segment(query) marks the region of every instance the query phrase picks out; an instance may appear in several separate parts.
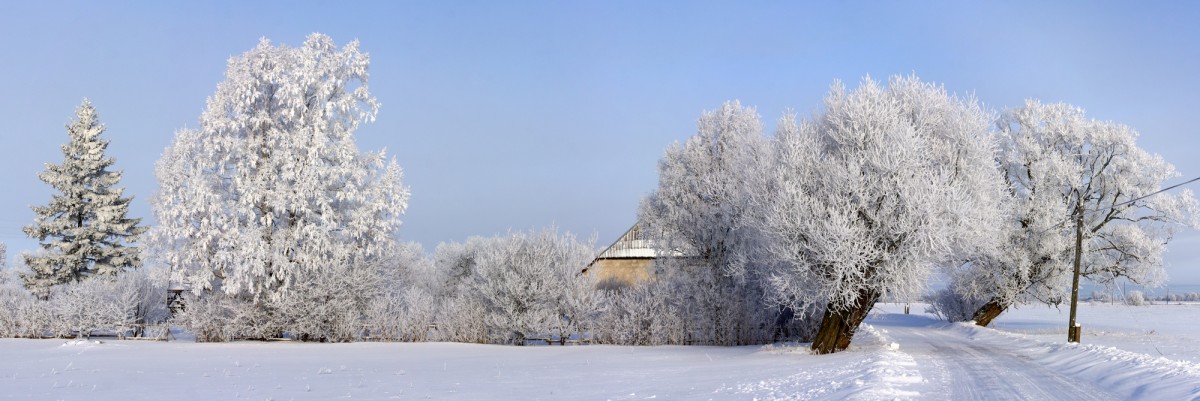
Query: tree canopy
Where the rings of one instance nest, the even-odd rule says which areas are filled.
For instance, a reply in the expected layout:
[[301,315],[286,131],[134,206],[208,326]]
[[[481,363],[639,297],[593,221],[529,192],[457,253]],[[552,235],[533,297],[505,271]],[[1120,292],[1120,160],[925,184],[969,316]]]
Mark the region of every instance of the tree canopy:
[[165,260],[196,291],[214,290],[255,296],[282,296],[309,273],[349,266],[363,266],[383,254],[398,228],[410,193],[401,183],[401,170],[394,160],[389,163],[383,153],[359,152],[353,135],[360,123],[374,120],[380,105],[368,90],[368,57],[354,41],[338,50],[330,37],[314,33],[299,47],[276,46],[264,39],[257,47],[229,61],[226,76],[209,99],[198,128],[180,130],[158,164],[157,173],[161,188],[153,203],[160,225],[155,235]]

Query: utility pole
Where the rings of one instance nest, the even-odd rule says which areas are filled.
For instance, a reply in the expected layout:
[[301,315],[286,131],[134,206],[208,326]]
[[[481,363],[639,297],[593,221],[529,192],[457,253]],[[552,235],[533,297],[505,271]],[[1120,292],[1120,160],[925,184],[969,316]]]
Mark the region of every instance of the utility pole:
[[1081,270],[1082,243],[1083,231],[1083,205],[1082,200],[1077,200],[1077,204],[1074,212],[1075,216],[1075,248],[1071,298],[1069,322],[1068,333],[1068,342],[1080,343],[1081,328],[1076,321],[1079,285]]
[[[1080,343],[1082,329],[1076,321],[1078,300],[1079,282],[1081,271],[1081,263],[1083,240],[1083,216],[1084,208],[1083,195],[1077,188],[1074,192],[1076,203],[1074,213],[1076,234],[1074,262],[1068,334],[1068,342]],[[1127,205],[1193,182],[1200,181],[1200,176],[1190,180],[1164,188],[1149,194],[1112,205],[1111,208]]]

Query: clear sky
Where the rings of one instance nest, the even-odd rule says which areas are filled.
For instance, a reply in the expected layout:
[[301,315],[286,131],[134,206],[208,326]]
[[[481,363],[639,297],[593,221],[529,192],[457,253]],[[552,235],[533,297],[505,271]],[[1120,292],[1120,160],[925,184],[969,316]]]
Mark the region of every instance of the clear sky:
[[[340,45],[357,38],[371,57],[371,90],[383,105],[377,122],[360,129],[357,140],[362,149],[387,149],[403,165],[413,196],[400,235],[431,250],[437,243],[554,224],[605,246],[633,223],[639,200],[656,186],[656,164],[667,145],[692,135],[698,114],[733,99],[755,106],[769,127],[789,107],[804,115],[816,110],[829,85],[838,79],[854,84],[862,77],[913,73],[960,93],[972,93],[995,109],[1018,105],[1026,98],[1068,102],[1085,108],[1092,117],[1126,123],[1141,131],[1140,145],[1174,163],[1186,179],[1200,175],[1200,129],[1195,125],[1200,85],[1200,2],[829,2],[707,2],[631,1],[527,2],[507,1],[267,2],[36,2],[0,2],[0,240],[9,244],[10,256],[37,246],[19,231],[34,218],[28,206],[47,203],[51,189],[35,177],[45,162],[60,163],[66,125],[84,96],[96,105],[129,194],[136,196],[131,215],[153,222],[148,201],[156,188],[152,167],[179,127],[195,126],[207,98],[223,78],[226,60],[254,47],[261,37],[296,47],[311,32],[327,33]],[[1174,283],[1200,283],[1200,235],[1189,231],[1173,241],[1167,258]]]

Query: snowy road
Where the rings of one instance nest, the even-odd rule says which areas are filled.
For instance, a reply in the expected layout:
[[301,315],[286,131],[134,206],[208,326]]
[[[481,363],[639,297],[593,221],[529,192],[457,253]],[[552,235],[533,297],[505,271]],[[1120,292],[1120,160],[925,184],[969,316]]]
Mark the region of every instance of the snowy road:
[[899,350],[913,358],[926,384],[920,397],[924,399],[991,400],[1117,400],[1124,398],[1092,383],[1065,375],[1028,358],[1002,344],[993,344],[984,339],[974,339],[950,325],[923,316],[890,314],[878,317],[870,322],[874,327],[899,345]]

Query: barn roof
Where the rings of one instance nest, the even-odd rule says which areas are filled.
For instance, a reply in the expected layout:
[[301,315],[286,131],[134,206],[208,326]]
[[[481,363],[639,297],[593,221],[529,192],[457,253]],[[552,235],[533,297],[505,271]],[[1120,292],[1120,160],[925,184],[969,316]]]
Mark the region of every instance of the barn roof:
[[596,259],[639,258],[655,258],[657,253],[652,240],[645,234],[641,224],[637,222],[611,245],[597,256]]

